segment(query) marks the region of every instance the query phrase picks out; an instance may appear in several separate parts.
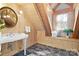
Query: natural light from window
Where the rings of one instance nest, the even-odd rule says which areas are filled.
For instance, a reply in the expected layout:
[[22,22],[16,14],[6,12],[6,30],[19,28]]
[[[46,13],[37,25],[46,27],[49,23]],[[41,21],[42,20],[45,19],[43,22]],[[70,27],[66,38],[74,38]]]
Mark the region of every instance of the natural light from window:
[[67,22],[68,20],[68,14],[67,13],[65,14],[61,14],[57,15],[56,20],[56,30],[63,30],[68,28]]

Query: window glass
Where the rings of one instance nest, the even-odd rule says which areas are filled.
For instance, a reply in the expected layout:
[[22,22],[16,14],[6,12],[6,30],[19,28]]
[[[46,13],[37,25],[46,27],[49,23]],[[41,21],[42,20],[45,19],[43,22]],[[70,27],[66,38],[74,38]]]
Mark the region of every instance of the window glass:
[[69,14],[59,14],[61,15],[57,15],[56,20],[56,30],[62,30],[67,29],[68,25],[67,27],[68,15]]

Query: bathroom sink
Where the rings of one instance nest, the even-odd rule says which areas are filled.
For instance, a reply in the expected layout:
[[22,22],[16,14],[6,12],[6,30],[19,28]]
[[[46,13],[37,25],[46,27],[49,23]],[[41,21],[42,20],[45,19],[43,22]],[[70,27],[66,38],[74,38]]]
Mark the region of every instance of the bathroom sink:
[[28,37],[28,34],[20,33],[10,33],[6,35],[7,34],[5,34],[0,37],[0,44],[4,43],[11,42],[24,39]]
[[1,50],[1,44],[5,43],[12,42],[20,40],[23,40],[24,54],[25,56],[26,54],[26,50],[27,46],[26,48],[27,44],[26,45],[27,41],[26,43],[28,36],[28,34],[22,33],[7,33],[9,34],[5,34],[0,37],[0,52]]

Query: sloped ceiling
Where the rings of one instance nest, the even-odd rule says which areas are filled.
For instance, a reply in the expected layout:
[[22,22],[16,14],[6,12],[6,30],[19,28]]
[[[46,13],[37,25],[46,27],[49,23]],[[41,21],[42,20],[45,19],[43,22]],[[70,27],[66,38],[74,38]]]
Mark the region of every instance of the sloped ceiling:
[[36,11],[33,3],[29,4],[31,3],[19,3],[21,4],[17,3],[19,4],[7,4],[10,5],[15,5],[19,10],[18,11],[22,10],[21,11],[23,12],[25,20],[26,20],[26,23],[30,22],[32,25],[32,27],[33,25],[35,29],[38,30],[44,30],[43,24],[40,17],[38,15]]
[[69,7],[69,5],[65,3],[61,3],[63,4],[60,4],[56,10],[58,10],[65,9]]
[[[10,3],[7,5],[14,5],[14,7],[18,8],[18,11],[21,11],[19,10],[23,11],[23,14],[26,21],[26,23],[31,23],[34,27],[36,30],[45,30],[43,24],[43,23],[39,15],[38,15],[33,3],[20,3],[16,4],[12,3],[14,4]],[[51,5],[53,9],[58,5],[57,3],[54,3],[52,4]],[[60,6],[62,5],[62,3],[59,7],[60,7],[62,8],[58,8],[59,9],[63,8]],[[63,7],[65,6],[66,6],[68,5],[63,5]]]
[[24,13],[25,18],[30,21],[33,25],[33,27],[34,25],[36,29],[39,30],[44,30],[43,24],[40,17],[38,15],[36,10],[35,9],[34,5],[32,4],[20,4],[19,8],[20,7],[22,7],[22,9]]
[[74,6],[76,4],[70,3],[49,3],[49,6],[53,9],[57,9],[55,8],[60,9],[64,9],[70,6]]
[[49,6],[53,9],[56,7],[57,3],[49,3]]

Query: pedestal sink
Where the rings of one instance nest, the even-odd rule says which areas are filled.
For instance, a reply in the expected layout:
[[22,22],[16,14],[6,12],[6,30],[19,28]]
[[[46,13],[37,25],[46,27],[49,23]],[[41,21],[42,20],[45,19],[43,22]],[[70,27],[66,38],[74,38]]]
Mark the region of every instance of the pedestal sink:
[[1,44],[5,43],[12,42],[20,40],[23,40],[24,48],[24,55],[26,55],[26,41],[28,37],[28,34],[20,33],[10,33],[6,35],[5,34],[0,37],[0,52],[1,50]]

